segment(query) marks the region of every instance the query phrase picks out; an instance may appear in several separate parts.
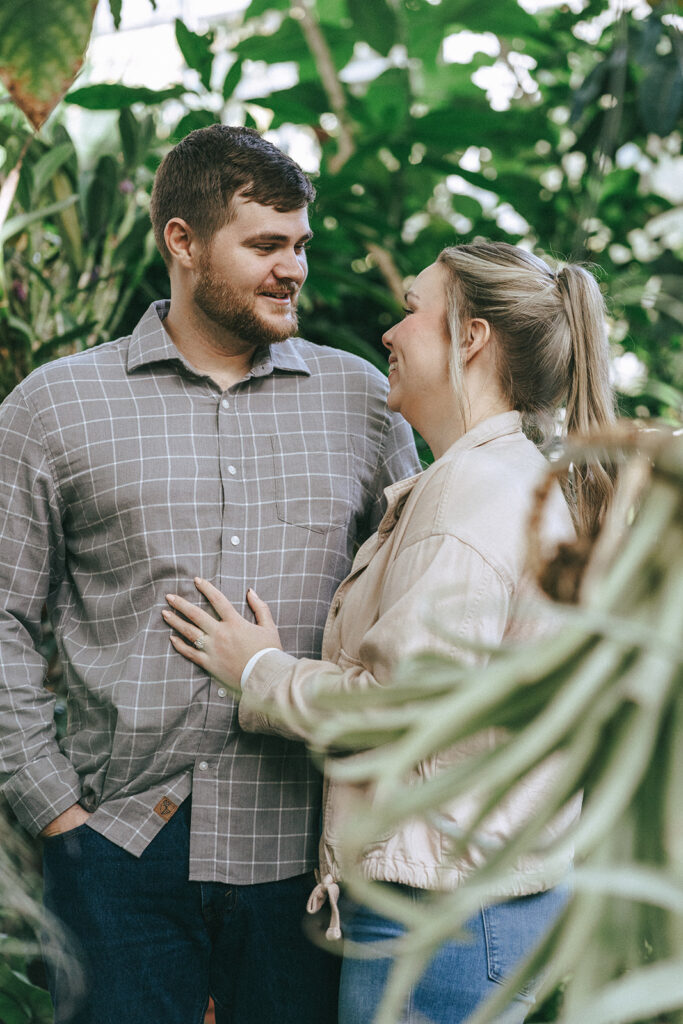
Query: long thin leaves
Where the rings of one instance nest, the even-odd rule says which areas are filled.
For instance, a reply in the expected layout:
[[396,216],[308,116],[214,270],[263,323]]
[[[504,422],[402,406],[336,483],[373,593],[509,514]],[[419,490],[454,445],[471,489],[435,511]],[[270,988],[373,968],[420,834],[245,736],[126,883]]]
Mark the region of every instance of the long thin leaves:
[[[401,667],[395,686],[353,699],[320,697],[320,709],[335,710],[321,730],[320,744],[341,752],[352,750],[360,737],[372,738],[376,748],[334,760],[328,770],[339,780],[368,783],[374,795],[371,807],[359,805],[342,854],[352,895],[403,921],[410,930],[396,949],[396,965],[376,1024],[394,1024],[408,989],[436,947],[454,934],[476,907],[497,893],[511,892],[516,863],[536,854],[560,865],[576,846],[578,859],[573,900],[541,947],[473,1021],[480,1024],[500,1018],[514,988],[542,972],[544,992],[569,973],[562,1024],[619,1024],[667,1013],[670,1024],[683,1021],[683,657],[683,437],[645,439],[654,461],[635,521],[612,546],[604,537],[594,557],[602,559],[601,573],[589,572],[579,608],[569,611],[558,636],[535,647],[503,652],[475,670],[441,657],[419,657]],[[426,817],[441,828],[455,858],[472,843],[479,846],[482,864],[463,886],[430,901],[428,913],[416,913],[414,905],[364,879],[358,867],[366,844],[411,816]],[[553,791],[542,809],[506,843],[495,847],[481,837],[485,820],[529,773],[554,760],[558,764]],[[487,732],[494,729],[498,743],[446,768],[424,783],[404,784],[419,763]],[[555,835],[547,827],[577,791],[584,790],[583,814],[570,833]],[[477,798],[478,812],[466,822],[454,822],[443,810],[463,795]]]

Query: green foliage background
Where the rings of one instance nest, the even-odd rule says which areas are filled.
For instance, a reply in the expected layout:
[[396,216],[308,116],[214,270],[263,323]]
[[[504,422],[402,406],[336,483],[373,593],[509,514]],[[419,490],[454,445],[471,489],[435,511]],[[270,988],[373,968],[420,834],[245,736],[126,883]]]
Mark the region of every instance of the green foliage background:
[[[293,127],[306,135],[319,161],[310,275],[302,302],[302,333],[313,340],[354,351],[384,367],[381,333],[398,318],[406,280],[432,261],[443,246],[481,236],[529,245],[555,258],[591,261],[608,298],[615,359],[631,352],[647,371],[620,394],[623,413],[643,419],[680,420],[683,383],[683,203],[681,142],[683,90],[683,50],[675,0],[610,11],[607,0],[590,0],[528,14],[513,0],[486,4],[472,0],[252,0],[245,13],[196,33],[177,20],[175,36],[186,66],[180,80],[161,90],[89,81],[87,69],[37,133],[8,95],[0,98],[0,177],[8,185],[0,229],[0,398],[38,364],[130,331],[150,300],[168,294],[167,274],[151,240],[147,206],[154,172],[166,149],[189,131],[217,121],[255,125],[286,146]],[[42,38],[29,5],[0,4],[0,76],[9,89],[35,69],[39,113],[55,105],[79,63],[93,10],[92,0],[65,0],[46,16]],[[0,916],[0,946],[8,960],[0,976],[0,1023],[48,1020],[49,1011],[29,979],[33,954],[18,960],[14,944],[23,912],[15,909]],[[477,51],[468,63],[447,63],[443,40],[463,30],[497,39],[498,56]],[[66,113],[70,105],[91,112],[92,125],[107,125],[95,148],[70,137]],[[481,81],[492,68],[505,70],[512,84],[508,109],[495,109]],[[284,62],[295,67],[296,84],[276,89],[269,71]],[[346,69],[364,55],[385,59],[353,82]],[[45,647],[52,666],[49,685],[59,687],[58,666],[48,632]],[[59,59],[47,76],[39,54],[58,51]],[[553,1020],[560,1011],[547,1003],[536,1019]],[[25,881],[36,879],[24,849]],[[0,864],[0,889],[13,866]],[[114,19],[120,18],[120,2],[110,0]]]

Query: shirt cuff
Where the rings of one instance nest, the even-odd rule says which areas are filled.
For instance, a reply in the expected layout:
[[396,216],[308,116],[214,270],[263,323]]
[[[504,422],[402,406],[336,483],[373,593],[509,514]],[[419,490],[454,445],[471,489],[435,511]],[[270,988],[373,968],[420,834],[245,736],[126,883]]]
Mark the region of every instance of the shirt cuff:
[[79,801],[81,796],[80,780],[74,768],[61,752],[55,752],[35,759],[22,767],[5,784],[4,793],[18,820],[31,835],[35,836],[61,813]]
[[240,688],[243,689],[250,675],[253,668],[263,655],[271,651],[276,651],[280,648],[269,647],[260,650],[253,655],[246,664],[240,678]]

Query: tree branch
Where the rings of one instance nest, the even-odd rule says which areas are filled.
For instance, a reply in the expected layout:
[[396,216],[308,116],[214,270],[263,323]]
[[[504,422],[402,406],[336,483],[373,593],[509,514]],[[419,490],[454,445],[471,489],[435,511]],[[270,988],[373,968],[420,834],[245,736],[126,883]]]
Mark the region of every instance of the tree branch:
[[331,106],[332,111],[337,118],[339,126],[337,153],[329,161],[329,171],[335,175],[353,154],[356,148],[350,121],[346,107],[346,99],[338,79],[332,56],[324,36],[316,19],[308,8],[302,7],[299,19],[306,42],[314,58],[320,79]]

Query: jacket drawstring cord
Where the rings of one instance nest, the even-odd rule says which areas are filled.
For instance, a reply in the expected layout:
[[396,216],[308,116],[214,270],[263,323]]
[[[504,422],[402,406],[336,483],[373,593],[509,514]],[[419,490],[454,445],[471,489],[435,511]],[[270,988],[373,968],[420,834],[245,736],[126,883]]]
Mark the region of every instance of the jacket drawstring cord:
[[307,907],[307,912],[313,914],[319,911],[325,903],[326,898],[329,899],[330,909],[330,923],[326,933],[326,939],[331,941],[341,938],[340,915],[338,905],[338,901],[340,893],[339,886],[334,880],[332,874],[326,874],[322,880],[316,870],[316,877],[320,879],[308,898]]

